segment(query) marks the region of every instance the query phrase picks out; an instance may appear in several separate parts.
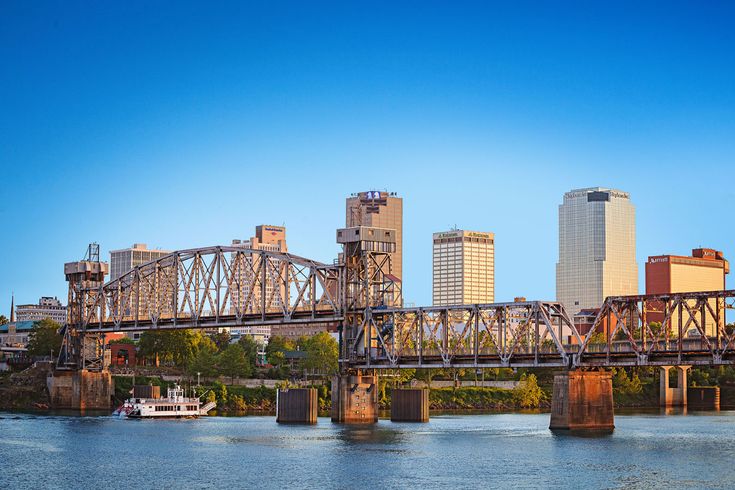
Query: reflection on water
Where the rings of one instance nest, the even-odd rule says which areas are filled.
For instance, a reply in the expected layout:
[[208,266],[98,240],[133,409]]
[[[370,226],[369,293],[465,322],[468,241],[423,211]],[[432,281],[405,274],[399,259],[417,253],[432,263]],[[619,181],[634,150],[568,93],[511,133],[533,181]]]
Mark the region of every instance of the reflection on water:
[[0,458],[4,464],[0,476],[0,488],[199,488],[222,487],[245,488],[436,488],[511,487],[660,488],[689,487],[728,488],[735,479],[735,412],[694,412],[665,415],[657,410],[634,413],[618,411],[615,431],[612,435],[555,433],[548,430],[549,414],[433,415],[429,423],[395,423],[382,419],[376,425],[352,426],[334,424],[322,417],[316,426],[284,426],[276,424],[273,416],[245,417],[212,417],[195,420],[125,420],[104,416],[33,415],[0,413]]

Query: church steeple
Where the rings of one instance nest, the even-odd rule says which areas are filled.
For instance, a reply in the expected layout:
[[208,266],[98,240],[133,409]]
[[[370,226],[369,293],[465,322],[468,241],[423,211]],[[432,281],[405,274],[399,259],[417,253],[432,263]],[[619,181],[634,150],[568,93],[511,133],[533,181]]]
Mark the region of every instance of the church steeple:
[[11,296],[11,307],[10,318],[10,322],[15,322],[15,318],[14,301],[14,292]]

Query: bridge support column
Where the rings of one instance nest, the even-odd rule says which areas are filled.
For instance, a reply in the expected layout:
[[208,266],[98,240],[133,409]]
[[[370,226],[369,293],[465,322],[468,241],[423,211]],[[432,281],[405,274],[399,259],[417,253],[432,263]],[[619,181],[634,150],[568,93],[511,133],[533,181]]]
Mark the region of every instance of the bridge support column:
[[111,409],[111,398],[114,391],[114,386],[111,374],[107,371],[97,372],[85,370],[78,371],[55,371],[53,375],[47,382],[52,406],[56,408],[64,408],[80,410]]
[[376,423],[378,419],[378,395],[377,376],[364,376],[359,374],[355,375],[339,375],[334,377],[332,383],[332,395],[331,418],[333,422],[353,424],[363,424]]
[[313,388],[302,388],[298,389],[277,390],[277,423],[308,424],[316,424],[318,412],[318,399],[317,390]]
[[610,372],[600,371],[595,372],[571,371],[556,374],[554,380],[550,426],[551,430],[574,430],[612,432],[614,428],[614,413],[612,383],[612,376]]
[[393,389],[391,395],[391,421],[398,422],[429,422],[429,390],[425,389]]
[[[678,406],[687,407],[687,374],[691,366],[660,366],[660,407],[667,407]],[[669,378],[669,370],[673,367],[677,368],[677,386],[673,388],[670,387]]]

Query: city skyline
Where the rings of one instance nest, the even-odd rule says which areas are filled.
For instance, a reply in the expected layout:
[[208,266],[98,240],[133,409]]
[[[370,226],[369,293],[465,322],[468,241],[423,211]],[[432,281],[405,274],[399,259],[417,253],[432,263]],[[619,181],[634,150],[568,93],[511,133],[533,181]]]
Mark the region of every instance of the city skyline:
[[[646,281],[645,271],[645,267],[643,267],[649,257],[653,255],[665,255],[670,254],[677,255],[679,251],[671,252],[670,251],[659,253],[660,252],[652,253],[646,253],[642,251],[636,250],[636,256],[637,258],[636,263],[638,267],[638,289],[640,294],[644,294]],[[429,299],[423,303],[414,301],[410,299],[406,300],[405,291],[404,292],[404,301],[413,304],[424,304],[428,305],[432,304],[432,292],[433,288],[431,285],[433,281],[429,285]],[[536,297],[538,298],[528,297],[530,299],[548,300],[553,301],[558,299],[555,291],[547,297]],[[509,297],[496,298],[495,302],[512,301],[514,297],[524,296],[521,294],[510,293],[513,295]],[[67,284],[62,275],[60,282],[62,286],[61,290],[63,294],[58,296],[64,298],[65,298],[67,288]],[[432,261],[431,256],[433,255],[433,251],[429,251],[429,257],[430,261],[426,266],[430,273],[430,279],[433,272]],[[108,254],[120,250],[109,250],[108,253],[102,244],[101,247],[100,257],[103,257]],[[181,247],[170,249],[173,250],[182,250],[194,247],[193,243],[192,245],[185,245]],[[495,269],[498,269],[498,262],[502,262],[503,258],[496,255],[495,264]],[[321,258],[321,257],[315,260],[319,260],[326,263],[332,262],[327,258]],[[554,274],[551,279],[553,288],[556,281],[556,274]],[[219,245],[228,246],[228,243],[213,243],[207,245]],[[291,250],[290,252],[297,255],[302,255],[300,252]],[[556,241],[558,245],[558,235],[559,231],[557,227]],[[598,186],[593,188],[608,189],[606,187]],[[583,188],[581,189],[576,189],[577,191],[591,189],[589,188]],[[161,252],[157,246],[154,252]],[[727,248],[724,248],[726,257],[728,254]],[[726,279],[726,288],[729,284],[729,279]],[[145,244],[136,243],[135,245],[140,245],[145,247]],[[556,223],[559,223],[559,218],[557,215],[556,219]],[[493,285],[497,286],[497,280],[495,280]],[[54,289],[53,287],[49,286],[45,289]],[[302,237],[302,241],[307,239],[307,237]],[[412,250],[408,250],[409,254],[412,254]],[[294,241],[299,242],[301,240],[295,239]],[[73,258],[69,258],[68,261],[74,260]],[[570,192],[565,192],[562,196],[569,193]],[[555,263],[556,264],[558,260],[558,254]],[[107,281],[111,280],[109,275]],[[570,310],[570,314],[575,313]],[[78,257],[81,259],[82,254]],[[259,227],[266,225],[258,225]],[[230,242],[234,242],[231,238]],[[492,248],[496,248],[494,244]],[[497,287],[493,288],[497,291]],[[0,310],[0,314],[4,314]],[[437,234],[433,233],[430,236]],[[15,294],[16,298],[19,295]],[[261,222],[256,220],[255,222]],[[636,249],[638,248],[636,243]],[[335,252],[335,258],[337,252]],[[411,291],[409,287],[409,292]],[[9,310],[9,305],[7,309]]]
[[[290,251],[328,263],[339,251],[333,232],[344,223],[344,196],[367,189],[396,191],[403,199],[405,301],[423,305],[431,303],[431,232],[452,227],[493,230],[496,235],[496,300],[555,297],[557,205],[566,190],[597,185],[627,190],[636,202],[639,290],[644,283],[642,265],[650,254],[685,254],[695,247],[713,247],[733,257],[733,233],[720,211],[735,208],[735,192],[726,179],[735,154],[735,70],[731,6],[685,7],[668,10],[636,5],[599,6],[549,7],[526,19],[523,7],[467,5],[460,17],[449,7],[430,5],[418,12],[401,6],[332,6],[343,21],[337,26],[312,8],[296,5],[284,12],[268,7],[228,6],[230,10],[182,8],[165,14],[141,6],[84,6],[47,6],[41,13],[21,4],[4,4],[0,24],[0,50],[13,76],[3,76],[0,142],[4,189],[0,215],[6,234],[0,246],[0,313],[7,315],[12,289],[18,302],[31,302],[43,295],[67,297],[62,263],[81,258],[88,243],[96,240],[107,252],[141,241],[161,250],[229,243],[261,222],[287,225]],[[275,24],[252,22],[266,14]]]

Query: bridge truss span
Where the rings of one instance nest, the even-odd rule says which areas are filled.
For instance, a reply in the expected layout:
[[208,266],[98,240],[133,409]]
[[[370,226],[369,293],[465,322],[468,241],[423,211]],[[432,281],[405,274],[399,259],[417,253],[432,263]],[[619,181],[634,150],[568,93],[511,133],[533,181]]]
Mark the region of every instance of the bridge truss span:
[[576,364],[580,366],[689,365],[735,365],[735,332],[732,315],[735,308],[735,290],[710,291],[630,296],[608,297],[600,309],[591,328],[578,352]]
[[343,318],[340,298],[342,285],[340,268],[290,254],[236,247],[218,246],[205,248],[177,251],[135,268],[118,278],[99,287],[79,290],[69,322],[87,332],[124,331],[156,328],[160,329],[222,327],[272,324],[276,323],[337,322]]
[[577,335],[572,321],[560,303],[536,301],[524,302],[418,308],[372,308],[367,310],[362,321],[348,340],[349,350],[346,354],[350,364],[360,368],[373,368],[512,367],[533,366],[570,367],[571,357],[565,345],[570,335],[574,335],[579,344],[582,339]]
[[735,328],[729,315],[735,308],[735,290],[724,290],[674,294],[608,297],[599,310],[593,323],[581,332],[560,303],[539,301],[421,308],[367,308],[358,321],[347,327],[345,348],[342,353],[342,363],[356,369],[422,368],[500,368],[507,367],[594,368],[619,366],[718,365],[735,365]]

